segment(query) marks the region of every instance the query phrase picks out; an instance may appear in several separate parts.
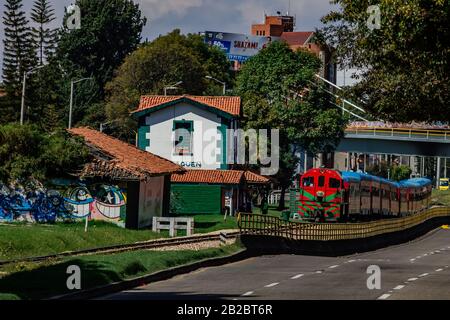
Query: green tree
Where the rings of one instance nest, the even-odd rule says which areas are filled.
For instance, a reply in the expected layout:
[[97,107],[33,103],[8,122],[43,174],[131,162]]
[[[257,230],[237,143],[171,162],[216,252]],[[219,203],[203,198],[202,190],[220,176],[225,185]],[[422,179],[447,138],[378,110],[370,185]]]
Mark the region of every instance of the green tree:
[[65,131],[57,131],[51,134],[47,134],[43,132],[35,125],[26,125],[22,126],[15,124],[0,126],[0,180],[6,182],[14,180],[23,181],[32,178],[43,181],[56,177],[65,177],[71,173],[75,173],[89,158],[89,152],[80,138],[73,137]]
[[298,152],[302,149],[314,154],[333,151],[343,136],[346,121],[338,110],[332,107],[329,98],[315,80],[315,74],[319,72],[321,65],[320,60],[314,55],[304,51],[293,52],[286,43],[280,42],[275,42],[247,61],[237,78],[236,85],[237,92],[243,97],[244,115],[243,125],[248,129],[280,129],[280,172],[275,176],[281,187],[282,192],[281,196],[280,209],[284,208],[284,195],[287,188],[291,185],[294,174],[299,161]]
[[25,13],[22,9],[23,5],[21,0],[6,0],[3,19],[4,29],[4,38],[3,42],[4,46],[3,57],[3,79],[6,91],[13,96],[17,96],[20,92],[23,74],[28,71],[35,62],[35,57],[32,42],[31,32],[26,18]]
[[391,168],[391,172],[392,180],[397,181],[401,181],[406,179],[410,179],[412,173],[412,169],[408,166],[402,165],[398,166],[394,166]]
[[47,57],[50,57],[54,52],[56,44],[57,38],[57,30],[51,29],[46,26],[54,20],[55,20],[54,10],[50,4],[47,0],[35,0],[32,10],[31,17],[32,21],[36,23],[38,27],[33,27],[32,30],[34,43],[35,43],[38,53],[39,64],[43,64]]
[[[322,39],[336,48],[336,54],[339,63],[347,68],[357,68],[363,71],[358,84],[353,87],[350,93],[355,94],[366,102],[366,107],[377,117],[392,121],[434,121],[447,120],[450,115],[448,105],[450,89],[449,73],[450,47],[450,2],[443,0],[379,0],[375,1],[363,0],[333,0],[332,3],[339,5],[341,10],[331,12],[322,19],[325,25],[321,32]],[[368,26],[369,14],[367,10],[369,5],[379,4],[381,15],[381,29],[371,30]]]
[[208,47],[199,35],[181,35],[178,29],[164,36],[161,36],[152,42],[144,45],[127,57],[116,73],[116,77],[106,86],[108,95],[106,108],[108,119],[115,122],[116,128],[115,133],[124,138],[128,136],[135,125],[129,116],[129,112],[137,109],[141,95],[148,94],[162,94],[165,86],[182,81],[178,93],[195,94],[200,95],[217,85],[204,78],[208,75],[231,83],[231,76],[228,69],[230,65],[225,55],[216,48]]
[[103,89],[105,84],[112,79],[114,70],[121,65],[126,56],[131,52],[135,50],[140,42],[142,29],[146,23],[146,19],[142,17],[139,5],[130,0],[78,0],[74,3],[79,6],[81,11],[81,28],[76,30],[69,30],[65,23],[70,16],[66,15],[58,44],[57,55],[59,61],[69,74],[78,69],[84,77],[93,77],[97,84],[99,91],[97,102],[103,100]]

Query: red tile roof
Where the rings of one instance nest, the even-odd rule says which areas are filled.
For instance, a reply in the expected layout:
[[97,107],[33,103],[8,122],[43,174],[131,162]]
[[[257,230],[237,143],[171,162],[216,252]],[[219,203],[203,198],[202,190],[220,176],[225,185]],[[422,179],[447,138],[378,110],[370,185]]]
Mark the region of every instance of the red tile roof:
[[215,184],[221,184],[228,185],[226,184],[237,185],[246,182],[250,184],[265,184],[269,182],[269,179],[254,173],[242,171],[234,170],[187,170],[186,172],[178,174],[173,174],[171,178],[171,183],[192,183]]
[[148,96],[141,96],[140,104],[137,110],[132,113],[134,113],[155,108],[164,104],[178,101],[182,102],[183,99],[191,100],[191,101],[203,104],[209,107],[214,108],[232,115],[235,116],[241,116],[241,97],[223,96],[193,96],[189,95],[177,96],[166,96],[150,95]]
[[83,172],[83,176],[110,176],[123,178],[127,176],[132,179],[144,180],[149,177],[171,174],[175,172],[185,172],[184,168],[168,160],[155,155],[151,153],[140,150],[134,146],[89,128],[75,128],[68,131],[72,134],[83,137],[87,145],[99,150],[112,158],[111,160],[97,159],[92,163],[86,166]]
[[305,45],[308,40],[314,33],[313,31],[310,31],[306,32],[284,32],[281,36],[282,39],[286,41],[289,45],[301,45],[301,46]]

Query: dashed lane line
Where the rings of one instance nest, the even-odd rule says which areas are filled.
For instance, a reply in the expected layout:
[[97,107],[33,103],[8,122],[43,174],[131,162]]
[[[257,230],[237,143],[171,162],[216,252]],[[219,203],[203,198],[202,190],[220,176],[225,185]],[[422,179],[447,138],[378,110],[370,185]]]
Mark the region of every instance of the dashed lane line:
[[411,278],[406,281],[411,282],[418,280],[418,278]]
[[384,294],[382,295],[376,299],[380,300],[384,300],[388,299],[391,295],[392,294]]
[[339,265],[332,265],[334,266],[330,266],[329,269],[333,269],[339,267]]
[[429,273],[424,273],[420,275],[418,276],[420,277],[424,277],[429,275]]
[[278,285],[280,283],[278,282],[274,282],[276,283],[272,283],[270,284],[265,286],[266,288],[270,288]]
[[436,272],[440,272],[444,270],[441,268],[435,270]]
[[243,297],[247,296],[251,296],[254,292],[252,291],[248,291],[250,292],[247,292],[242,295]]
[[299,274],[290,278],[293,280],[295,280],[300,278],[304,276],[304,274]]
[[398,286],[393,289],[396,290],[400,290],[404,288],[406,286],[404,285],[398,285]]

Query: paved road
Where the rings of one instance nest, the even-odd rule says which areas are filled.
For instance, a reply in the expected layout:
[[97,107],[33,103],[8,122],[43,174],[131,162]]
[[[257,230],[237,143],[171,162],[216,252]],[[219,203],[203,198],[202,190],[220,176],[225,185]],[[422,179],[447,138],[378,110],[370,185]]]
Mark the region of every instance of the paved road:
[[[441,299],[450,300],[450,230],[439,229],[432,232],[422,238],[407,244],[387,248],[373,252],[338,258],[288,255],[258,257],[223,266],[204,269],[168,280],[105,297],[104,299],[122,300],[197,299],[275,300],[280,299],[292,300],[315,299],[382,299],[386,300],[403,299]],[[368,290],[367,285],[367,268],[372,265],[381,267],[381,290]]]

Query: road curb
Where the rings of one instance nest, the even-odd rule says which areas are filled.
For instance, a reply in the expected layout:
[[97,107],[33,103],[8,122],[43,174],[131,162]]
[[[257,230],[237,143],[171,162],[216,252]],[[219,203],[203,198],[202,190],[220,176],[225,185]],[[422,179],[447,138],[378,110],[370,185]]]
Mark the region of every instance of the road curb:
[[243,260],[251,257],[250,251],[243,249],[235,253],[227,256],[215,258],[206,259],[192,263],[156,272],[155,273],[127,280],[93,288],[59,296],[52,297],[46,300],[86,300],[108,295],[122,291],[127,290],[146,285],[150,283],[166,280],[176,276],[192,272],[202,268],[219,266]]

